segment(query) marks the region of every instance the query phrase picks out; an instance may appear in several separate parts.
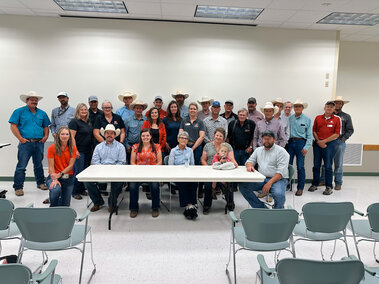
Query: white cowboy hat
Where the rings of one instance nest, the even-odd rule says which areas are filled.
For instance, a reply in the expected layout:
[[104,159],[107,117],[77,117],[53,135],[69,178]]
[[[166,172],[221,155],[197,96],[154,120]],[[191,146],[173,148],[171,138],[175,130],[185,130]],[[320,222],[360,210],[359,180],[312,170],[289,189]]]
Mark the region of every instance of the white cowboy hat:
[[208,97],[209,96],[203,96],[205,97],[201,97],[201,99],[197,101],[200,105],[201,103],[205,102],[209,102],[211,105],[214,100]]
[[274,116],[279,110],[280,109],[276,106],[273,106],[272,102],[266,102],[265,106],[262,108],[261,109],[262,112],[264,112],[264,109],[273,109],[274,111]]
[[22,100],[25,104],[26,102],[26,100],[31,97],[36,97],[38,100],[39,101],[44,97],[38,96],[38,94],[34,91],[30,91],[26,94],[21,94],[20,96],[21,102]]
[[147,103],[143,103],[141,100],[137,100],[130,105],[130,109],[131,109],[133,110],[136,105],[140,105],[143,106],[143,110],[144,110],[148,107]]
[[302,105],[304,109],[306,109],[308,105],[308,104],[304,102],[299,99],[295,99],[297,100],[292,104],[293,106],[296,105]]
[[121,131],[121,130],[117,128],[116,130],[115,127],[113,124],[109,124],[104,128],[106,129],[102,128],[101,127],[100,132],[103,137],[105,133],[105,131],[114,131],[116,135],[116,137],[119,136],[119,135]]
[[187,94],[183,91],[182,90],[178,90],[177,92],[176,90],[176,94],[172,94],[172,97],[175,99],[176,96],[181,95],[185,97],[183,98],[187,99],[189,96],[189,94]]
[[137,95],[133,93],[126,91],[124,92],[118,96],[118,98],[121,102],[125,102],[123,101],[124,97],[132,97],[133,101],[136,99]]
[[339,101],[341,101],[345,104],[349,103],[351,101],[345,101],[343,98],[343,96],[337,96],[334,100],[334,102]]
[[272,104],[275,105],[277,103],[284,105],[283,99],[281,98],[277,98],[274,100],[272,100]]

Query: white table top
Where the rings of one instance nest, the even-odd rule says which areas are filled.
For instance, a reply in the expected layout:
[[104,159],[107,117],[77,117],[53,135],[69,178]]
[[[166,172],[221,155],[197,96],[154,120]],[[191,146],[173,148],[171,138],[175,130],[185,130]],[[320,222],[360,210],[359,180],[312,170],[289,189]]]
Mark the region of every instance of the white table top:
[[258,172],[247,172],[245,166],[239,166],[238,168],[231,170],[216,170],[209,166],[189,166],[191,167],[179,166],[161,165],[157,166],[149,165],[92,165],[77,175],[77,179],[82,182],[159,182],[215,182],[219,181],[228,182],[261,182],[266,177]]

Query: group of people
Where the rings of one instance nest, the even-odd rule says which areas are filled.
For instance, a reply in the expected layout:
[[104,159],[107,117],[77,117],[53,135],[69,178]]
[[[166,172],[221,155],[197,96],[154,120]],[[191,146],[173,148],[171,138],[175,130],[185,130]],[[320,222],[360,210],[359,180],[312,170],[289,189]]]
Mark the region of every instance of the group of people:
[[[234,102],[226,99],[222,115],[220,101],[205,97],[186,105],[189,94],[179,90],[173,94],[166,111],[162,109],[163,101],[162,96],[156,96],[153,102],[154,106],[144,113],[148,106],[131,92],[125,92],[117,97],[125,104],[114,113],[111,101],[104,101],[99,109],[97,96],[88,97],[88,106],[81,102],[75,109],[69,105],[69,94],[60,91],[57,96],[60,106],[52,110],[51,118],[37,106],[42,97],[32,91],[19,97],[26,105],[14,111],[9,120],[11,131],[18,140],[18,162],[15,170],[13,187],[17,196],[22,196],[26,166],[32,156],[37,187],[43,190],[49,189],[49,206],[70,206],[71,197],[79,199],[88,194],[93,202],[92,212],[99,210],[104,203],[101,193],[107,184],[95,183],[80,183],[75,176],[91,164],[100,165],[130,164],[135,165],[162,165],[165,158],[169,165],[207,165],[227,163],[235,167],[246,165],[247,172],[257,170],[267,177],[263,183],[239,183],[239,190],[252,207],[264,207],[265,203],[258,199],[268,195],[274,198],[274,208],[283,208],[288,175],[288,166],[296,159],[298,178],[296,196],[302,196],[305,184],[305,156],[313,144],[314,159],[312,184],[308,191],[315,191],[321,185],[325,185],[324,195],[333,193],[333,173],[336,191],[342,187],[342,167],[346,141],[354,132],[351,117],[341,110],[346,102],[341,96],[325,103],[323,114],[316,117],[313,124],[310,118],[303,113],[308,104],[298,99],[292,103],[279,98],[265,104],[259,113],[256,99],[252,97],[248,99],[246,108],[233,112]],[[185,208],[183,213],[188,220],[197,218],[197,198],[204,198],[203,214],[208,214],[218,188],[227,186],[233,189],[224,191],[228,209],[234,210],[233,192],[237,190],[238,184],[195,183],[177,183],[180,205]],[[152,200],[152,217],[159,217],[160,195],[159,183],[150,181],[147,191],[148,198]],[[130,217],[134,218],[138,215],[139,183],[130,183],[128,187],[130,192]],[[111,182],[111,194],[108,199],[108,209],[111,213],[117,207],[117,198],[123,187],[123,183]],[[49,136],[49,129],[54,137],[54,143],[48,149],[47,155],[49,176],[45,179],[42,165],[44,144]],[[257,196],[254,192],[258,190],[263,191]]]

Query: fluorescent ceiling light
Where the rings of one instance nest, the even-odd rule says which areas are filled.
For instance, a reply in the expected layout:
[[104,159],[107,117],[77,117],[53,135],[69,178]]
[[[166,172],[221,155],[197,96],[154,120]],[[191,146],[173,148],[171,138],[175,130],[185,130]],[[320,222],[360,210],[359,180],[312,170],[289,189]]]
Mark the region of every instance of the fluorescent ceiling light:
[[376,25],[379,21],[379,14],[357,13],[349,13],[337,12],[333,12],[324,18],[318,21],[317,23],[322,24],[330,24],[351,25],[366,25],[371,26]]
[[128,12],[123,1],[96,0],[54,0],[63,10],[68,11],[80,11],[87,12],[108,13],[116,13],[127,14]]
[[195,13],[195,17],[208,18],[214,18],[231,19],[254,20],[257,18],[264,9],[246,8],[233,7],[213,6],[197,5],[196,11]]

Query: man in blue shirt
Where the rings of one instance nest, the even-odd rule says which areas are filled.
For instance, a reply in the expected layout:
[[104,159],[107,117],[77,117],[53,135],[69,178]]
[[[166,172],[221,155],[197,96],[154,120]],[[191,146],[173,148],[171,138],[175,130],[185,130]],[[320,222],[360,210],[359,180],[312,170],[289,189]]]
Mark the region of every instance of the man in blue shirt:
[[[120,129],[116,129],[113,124],[108,124],[105,129],[101,128],[101,135],[105,137],[105,141],[97,145],[94,151],[92,159],[92,165],[122,165],[126,164],[126,158],[125,147],[119,142],[114,139],[121,133]],[[85,185],[88,189],[88,193],[94,205],[91,209],[91,213],[92,212],[98,211],[104,203],[104,201],[101,195],[100,190],[104,191],[106,189],[107,183],[86,182]],[[122,190],[123,182],[111,182],[111,191],[110,195],[108,199],[108,211],[112,212],[116,209],[117,205],[117,199]]]
[[43,97],[38,96],[36,92],[32,91],[25,95],[20,95],[20,99],[26,104],[26,106],[16,109],[12,114],[9,120],[11,130],[14,136],[19,140],[18,151],[18,162],[15,170],[13,187],[15,191],[16,196],[23,196],[24,194],[23,187],[25,179],[25,173],[27,165],[32,156],[34,167],[34,173],[37,185],[37,187],[43,190],[47,190],[42,163],[43,158],[44,146],[49,134],[49,130],[50,120],[45,112],[37,108],[38,103]]
[[307,103],[301,101],[297,99],[294,104],[294,108],[295,114],[291,115],[289,119],[290,127],[290,137],[288,145],[287,144],[289,155],[290,153],[290,160],[289,162],[292,166],[295,155],[296,156],[296,160],[298,176],[298,182],[296,196],[302,196],[305,183],[305,166],[304,168],[305,157],[309,149],[312,144],[313,135],[312,130],[312,123],[311,119],[302,113],[304,109],[308,107]]
[[116,114],[120,115],[124,122],[127,118],[127,117],[132,116],[134,113],[135,112],[131,109],[130,104],[136,99],[137,95],[127,91],[125,92],[124,92],[120,95],[118,97],[119,100],[124,103],[124,106],[120,108],[116,111]]
[[58,93],[57,97],[61,105],[61,106],[56,108],[52,110],[51,121],[50,129],[55,139],[56,134],[60,127],[64,126],[67,127],[70,121],[74,118],[75,108],[71,107],[68,105],[69,97],[67,93],[68,92],[62,92]]

